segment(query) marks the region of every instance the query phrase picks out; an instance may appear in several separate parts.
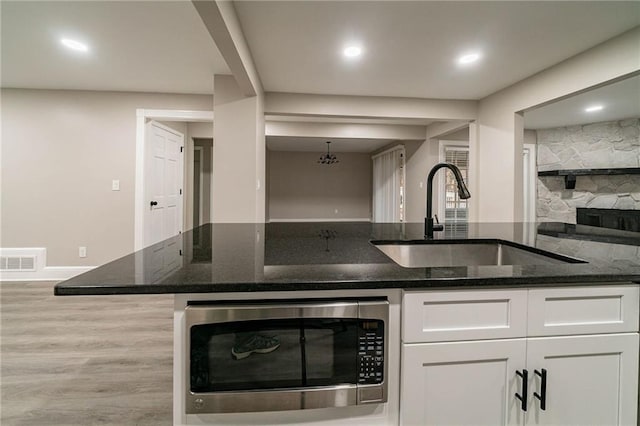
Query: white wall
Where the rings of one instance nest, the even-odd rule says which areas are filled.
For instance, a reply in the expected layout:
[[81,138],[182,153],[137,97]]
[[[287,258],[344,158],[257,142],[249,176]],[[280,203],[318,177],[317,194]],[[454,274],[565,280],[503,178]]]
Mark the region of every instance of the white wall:
[[[407,156],[406,163],[407,195],[406,194],[407,216],[407,222],[424,222],[426,214],[426,207],[427,177],[432,167],[439,162],[438,141],[429,139],[425,141],[417,143],[405,143]],[[438,190],[437,185],[434,185],[434,202],[438,200]]]
[[[155,109],[211,110],[212,97],[208,95],[188,95],[46,90],[2,89],[2,168],[2,202],[1,247],[47,247],[47,265],[52,266],[81,266],[102,264],[133,251],[134,231],[134,192],[136,129],[136,108]],[[78,258],[78,246],[87,246],[87,258]],[[120,191],[111,191],[112,179],[120,179]]]
[[317,163],[318,158],[324,153],[302,152],[268,151],[269,171],[268,175],[269,195],[268,199],[270,220],[371,220],[372,182],[372,164],[371,155],[367,153],[336,153],[340,163],[329,165]]
[[214,116],[213,177],[212,194],[213,212],[212,217],[214,222],[265,222],[265,156],[264,119],[262,95],[251,97],[245,97],[232,76],[216,75],[214,79]]
[[[405,207],[406,217],[405,222],[423,222],[426,214],[426,185],[428,173],[434,165],[438,163],[439,157],[437,140],[426,140],[424,141],[400,141],[394,142],[376,151],[375,153],[384,151],[398,145],[404,145],[406,157],[405,162],[406,189],[405,200]],[[434,202],[437,203],[438,195],[438,190],[437,185],[434,185]]]
[[200,138],[209,139],[213,138],[213,123],[209,122],[189,122],[187,128],[188,126],[188,133],[191,138]]
[[640,70],[640,26],[632,30],[496,93],[481,100],[479,106],[476,135],[470,135],[471,154],[470,175],[472,196],[478,200],[471,204],[471,221],[490,222],[502,222],[519,221],[523,219],[522,172],[522,148],[523,130],[522,117],[518,112],[626,75]]
[[524,138],[523,143],[526,144],[537,144],[537,137],[536,132],[535,130],[525,129],[524,134]]
[[467,127],[454,132],[449,134],[442,138],[441,139],[452,141],[463,141],[468,142],[469,140],[469,128]]

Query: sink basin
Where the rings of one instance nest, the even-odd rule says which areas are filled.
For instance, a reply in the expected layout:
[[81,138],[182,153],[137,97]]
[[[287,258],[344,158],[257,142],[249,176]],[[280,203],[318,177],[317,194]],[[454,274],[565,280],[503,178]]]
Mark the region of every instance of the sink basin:
[[377,248],[399,265],[408,268],[441,267],[491,265],[545,265],[575,263],[587,263],[581,260],[503,240],[494,240],[480,239],[478,240],[427,240],[405,241],[371,241]]

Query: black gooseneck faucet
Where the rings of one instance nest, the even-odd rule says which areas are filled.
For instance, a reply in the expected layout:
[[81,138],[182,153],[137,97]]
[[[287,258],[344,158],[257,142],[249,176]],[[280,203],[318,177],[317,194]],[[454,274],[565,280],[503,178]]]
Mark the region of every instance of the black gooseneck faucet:
[[461,173],[458,167],[450,163],[438,163],[430,170],[427,180],[427,197],[426,204],[427,202],[425,222],[425,239],[432,239],[434,235],[434,231],[441,231],[445,228],[440,224],[434,225],[434,221],[432,212],[433,208],[432,191],[433,179],[437,171],[442,168],[449,168],[453,173],[457,183],[459,196],[462,199],[469,199],[471,196],[465,184]]

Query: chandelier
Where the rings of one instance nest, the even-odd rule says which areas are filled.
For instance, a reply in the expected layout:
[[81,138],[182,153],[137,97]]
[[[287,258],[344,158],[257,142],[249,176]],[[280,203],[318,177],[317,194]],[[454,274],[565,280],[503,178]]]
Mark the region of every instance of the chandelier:
[[323,164],[331,164],[338,163],[339,161],[336,156],[330,153],[330,141],[327,141],[327,153],[322,155],[318,161],[316,162]]

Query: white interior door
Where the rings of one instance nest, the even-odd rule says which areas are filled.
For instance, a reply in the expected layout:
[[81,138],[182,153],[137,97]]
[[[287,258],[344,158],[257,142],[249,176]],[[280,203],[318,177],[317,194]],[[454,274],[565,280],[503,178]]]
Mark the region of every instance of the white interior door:
[[144,243],[145,247],[179,234],[182,230],[182,213],[183,164],[182,153],[184,142],[184,135],[168,127],[154,121],[150,121],[146,125],[145,133],[146,137],[145,174],[145,192]]

